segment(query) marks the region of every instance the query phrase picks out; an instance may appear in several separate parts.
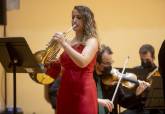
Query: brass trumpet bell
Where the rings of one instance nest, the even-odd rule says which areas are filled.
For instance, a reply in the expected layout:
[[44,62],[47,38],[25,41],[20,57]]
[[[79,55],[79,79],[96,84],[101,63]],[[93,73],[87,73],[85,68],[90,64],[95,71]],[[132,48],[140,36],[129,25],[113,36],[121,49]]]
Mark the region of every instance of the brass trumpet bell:
[[[55,60],[57,60],[57,57],[60,51],[61,47],[61,46],[56,40],[52,39],[49,43],[47,48],[44,50],[37,51],[34,55],[38,63],[43,71],[43,72],[47,72],[46,71],[45,65],[50,63],[54,61]],[[32,79],[38,83],[42,84],[46,85],[44,84],[49,84],[53,82],[55,80],[48,75],[44,73],[34,73],[36,72],[32,73],[31,72],[30,76]],[[75,27],[77,26],[75,25],[74,25],[71,27],[65,32],[62,34],[65,36]]]
[[[39,73],[33,72],[35,73],[30,73],[30,78],[34,81],[40,84],[46,85],[50,84],[54,82],[54,79],[52,78],[48,75],[44,73]],[[44,50],[39,50],[41,51],[37,51],[34,55],[38,63],[43,71],[44,72],[46,72],[46,70],[43,63],[42,65],[41,63],[43,59],[44,54],[45,56],[46,51]]]
[[44,55],[45,55],[46,51],[47,50],[39,50],[41,51],[37,51],[34,55],[38,63],[41,63]]

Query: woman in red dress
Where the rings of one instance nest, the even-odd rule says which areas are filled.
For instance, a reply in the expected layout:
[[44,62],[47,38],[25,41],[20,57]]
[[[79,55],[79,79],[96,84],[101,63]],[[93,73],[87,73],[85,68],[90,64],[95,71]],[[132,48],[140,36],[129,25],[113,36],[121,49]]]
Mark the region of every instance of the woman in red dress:
[[[96,54],[98,50],[99,45],[97,37],[96,27],[93,13],[92,12],[88,7],[84,6],[75,6],[72,12],[72,25],[76,26],[72,29],[75,31],[75,36],[72,41],[68,42],[64,39],[64,35],[60,33],[55,33],[53,40],[55,40],[61,45],[64,50],[64,51],[60,58],[60,64],[62,68],[62,77],[61,82],[58,93],[57,100],[57,108],[56,113],[59,114],[97,114],[97,98],[96,87],[95,83],[93,79],[93,72],[96,59]],[[59,69],[58,65],[54,65],[58,68]],[[56,73],[58,72],[57,70]]]

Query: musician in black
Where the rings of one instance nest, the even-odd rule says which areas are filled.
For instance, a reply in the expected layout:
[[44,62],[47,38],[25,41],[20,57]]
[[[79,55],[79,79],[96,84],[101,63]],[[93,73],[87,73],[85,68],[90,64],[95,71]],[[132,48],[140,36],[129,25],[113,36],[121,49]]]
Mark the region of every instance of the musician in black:
[[57,77],[57,78],[53,83],[49,84],[47,90],[48,88],[47,92],[48,96],[48,99],[47,102],[48,100],[54,110],[56,109],[57,95],[58,89],[60,85],[61,80],[61,76]]
[[[163,81],[164,94],[164,98],[165,98],[165,40],[164,40],[159,51],[158,58],[159,66],[159,70],[161,74]],[[164,100],[165,100],[165,99],[164,99]]]
[[[143,92],[146,87],[142,87],[147,84],[146,83],[142,81],[140,81],[140,84],[138,88],[137,89],[136,94],[132,95],[129,95],[125,94],[123,90],[119,87],[117,94],[112,105],[111,100],[114,93],[116,86],[116,82],[112,80],[113,81],[108,81],[109,82],[107,85],[107,82],[105,84],[106,79],[110,79],[108,78],[113,76],[110,74],[112,67],[113,60],[112,59],[112,51],[108,46],[102,45],[97,55],[97,61],[95,66],[94,77],[96,83],[98,96],[98,102],[99,104],[98,108],[99,110],[98,114],[109,114],[107,113],[111,112],[111,114],[118,114],[117,104],[121,105],[122,107],[129,108],[130,105],[131,107],[133,102],[139,100],[139,98],[138,96]],[[113,110],[112,111],[113,104],[114,106]]]
[[[149,44],[145,44],[141,46],[139,50],[139,53],[141,61],[141,65],[134,68],[134,73],[138,76],[136,77],[140,80],[148,81],[148,78],[147,80],[149,73],[150,73],[156,69],[157,67],[154,62],[155,58],[155,51],[153,46]],[[144,108],[146,100],[147,100],[147,95],[149,91],[149,87],[148,89],[144,91],[142,95],[141,95],[139,100],[138,100],[130,107],[125,111],[121,114],[161,114],[162,112],[158,110],[155,109],[151,110],[147,110]],[[127,91],[127,94],[134,94],[133,92]]]

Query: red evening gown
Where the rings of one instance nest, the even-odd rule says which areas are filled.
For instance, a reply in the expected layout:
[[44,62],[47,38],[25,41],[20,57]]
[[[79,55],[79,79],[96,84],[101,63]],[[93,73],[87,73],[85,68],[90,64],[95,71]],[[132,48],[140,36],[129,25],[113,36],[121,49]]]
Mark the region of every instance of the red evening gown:
[[[60,62],[63,69],[62,70],[62,78],[59,89],[57,99],[57,110],[56,114],[97,114],[97,110],[98,106],[97,103],[97,96],[96,85],[93,79],[93,73],[94,67],[96,60],[96,55],[93,59],[85,68],[81,68],[76,65],[69,57],[65,51],[61,56],[60,58]],[[74,45],[73,48],[80,53],[81,53],[84,47],[84,45],[78,44],[79,45]],[[58,65],[54,65],[54,67],[57,67],[56,72],[57,73],[58,72],[57,69],[59,69]]]

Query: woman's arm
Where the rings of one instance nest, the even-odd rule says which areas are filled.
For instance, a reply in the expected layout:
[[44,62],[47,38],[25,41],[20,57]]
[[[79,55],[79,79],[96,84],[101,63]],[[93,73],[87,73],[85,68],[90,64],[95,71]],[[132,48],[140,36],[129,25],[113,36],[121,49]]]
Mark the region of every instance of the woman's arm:
[[86,67],[92,60],[94,57],[98,50],[98,42],[96,38],[91,38],[86,41],[86,44],[82,52],[83,53],[80,53],[75,50],[64,40],[63,36],[57,33],[56,32],[54,39],[58,41],[62,46],[71,59],[73,60],[76,65],[82,68]]
[[67,43],[66,43],[63,45],[64,49],[72,60],[73,60],[76,65],[82,68],[85,67],[91,62],[98,50],[98,43],[97,39],[93,38],[89,38],[91,39],[88,39],[86,44],[82,52],[83,53],[80,53],[75,50]]

